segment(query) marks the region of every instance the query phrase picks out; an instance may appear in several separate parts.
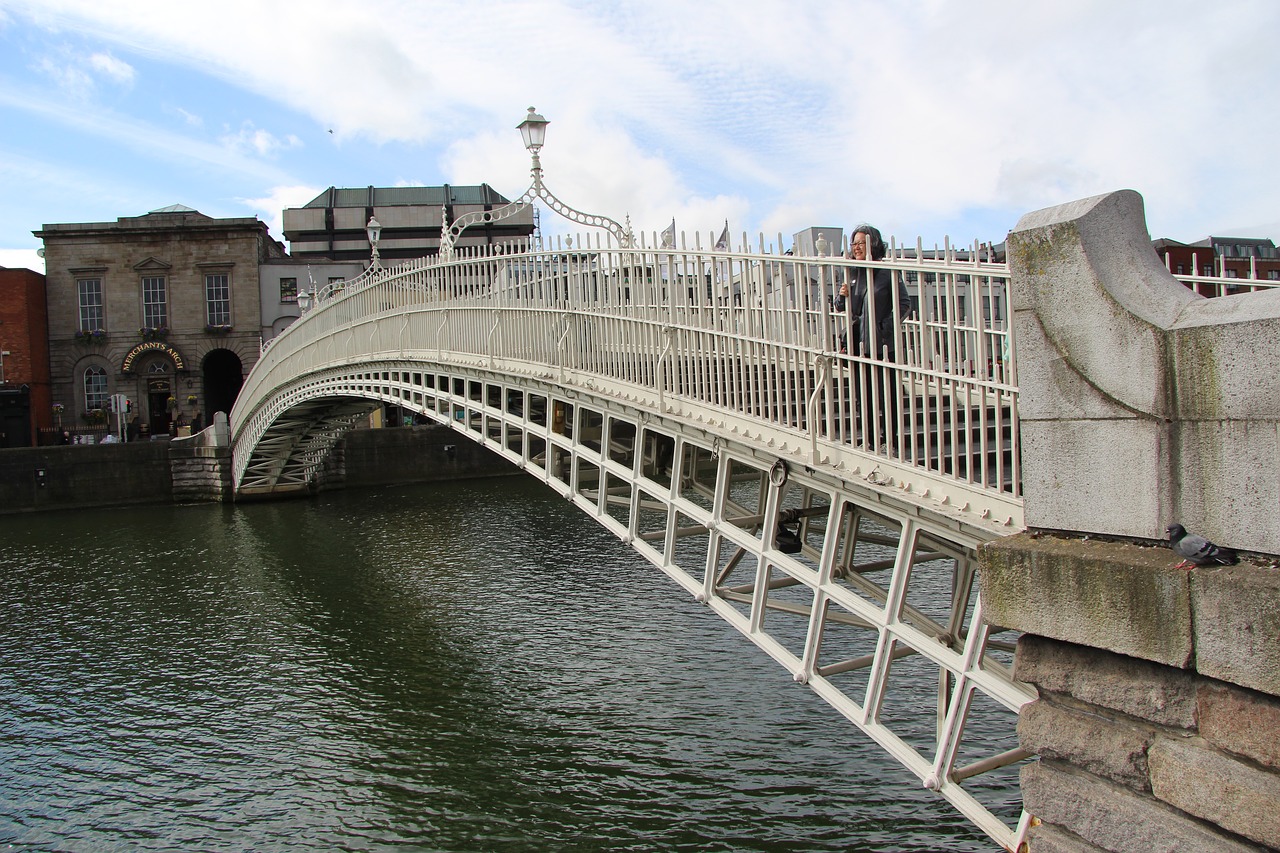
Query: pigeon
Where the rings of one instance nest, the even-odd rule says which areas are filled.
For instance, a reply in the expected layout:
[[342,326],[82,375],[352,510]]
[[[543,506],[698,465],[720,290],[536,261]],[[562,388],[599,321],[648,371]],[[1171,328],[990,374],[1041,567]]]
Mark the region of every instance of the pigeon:
[[1234,550],[1219,546],[1198,535],[1188,533],[1181,524],[1174,523],[1168,526],[1167,531],[1171,549],[1184,560],[1175,567],[1180,568],[1190,568],[1194,566],[1219,565],[1234,565],[1240,561]]

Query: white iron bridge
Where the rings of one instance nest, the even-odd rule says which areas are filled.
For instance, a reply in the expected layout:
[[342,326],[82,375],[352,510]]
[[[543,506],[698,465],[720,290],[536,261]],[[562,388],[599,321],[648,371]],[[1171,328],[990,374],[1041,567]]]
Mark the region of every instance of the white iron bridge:
[[[1008,266],[991,261],[989,249],[894,250],[881,262],[736,251],[602,244],[580,240],[544,250],[454,254],[370,272],[317,294],[316,305],[265,348],[231,415],[235,489],[239,497],[311,490],[334,444],[378,406],[391,404],[449,426],[543,481],[618,536],[737,629],[1004,848],[1015,850],[1027,830],[1015,776],[1028,755],[1016,746],[1016,711],[1034,695],[1011,677],[1014,637],[986,627],[975,581],[979,545],[1023,528],[1014,347],[1007,325]],[[910,312],[894,304],[897,339],[892,355],[840,352],[849,317],[833,310],[831,297],[857,266],[889,269],[911,298]]]

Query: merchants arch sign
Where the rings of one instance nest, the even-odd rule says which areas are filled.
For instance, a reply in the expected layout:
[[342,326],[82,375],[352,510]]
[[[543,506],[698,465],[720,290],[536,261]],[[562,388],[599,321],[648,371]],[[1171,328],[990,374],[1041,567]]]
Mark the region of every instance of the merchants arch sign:
[[180,353],[172,347],[160,341],[148,341],[137,345],[128,352],[122,361],[121,372],[126,373],[132,372],[135,359],[139,356],[147,353],[158,352],[168,356],[173,362],[177,370],[185,370],[185,363]]

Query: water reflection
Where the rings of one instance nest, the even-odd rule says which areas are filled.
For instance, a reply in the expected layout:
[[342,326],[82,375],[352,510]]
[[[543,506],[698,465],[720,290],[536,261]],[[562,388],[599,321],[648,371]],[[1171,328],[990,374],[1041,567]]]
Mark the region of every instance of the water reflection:
[[802,850],[991,850],[992,846],[813,695],[621,543],[529,478],[342,493],[289,503],[151,508],[0,519],[0,828],[0,842],[22,850]]

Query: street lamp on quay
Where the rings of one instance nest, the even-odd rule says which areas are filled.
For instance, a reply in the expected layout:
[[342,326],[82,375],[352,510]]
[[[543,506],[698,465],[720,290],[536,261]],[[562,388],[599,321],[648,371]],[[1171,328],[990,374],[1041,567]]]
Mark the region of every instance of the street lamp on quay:
[[489,211],[475,211],[464,215],[450,225],[446,214],[442,219],[440,255],[447,258],[452,256],[455,243],[468,226],[478,223],[489,224],[513,216],[540,198],[551,210],[569,220],[584,225],[608,230],[622,247],[632,246],[634,241],[630,229],[605,216],[581,212],[565,204],[553,195],[543,182],[543,173],[539,154],[545,142],[547,119],[537,113],[534,107],[529,107],[527,115],[517,127],[531,156],[531,185],[519,198],[503,207]]
[[526,149],[530,152],[532,160],[531,175],[535,186],[540,186],[542,172],[539,155],[540,150],[545,142],[546,130],[549,121],[535,111],[535,107],[529,107],[527,116],[517,127],[521,134]]
[[379,245],[382,227],[375,217],[371,216],[367,224],[366,229],[367,234],[371,247],[371,258],[370,269],[377,270],[381,269],[379,250]]

